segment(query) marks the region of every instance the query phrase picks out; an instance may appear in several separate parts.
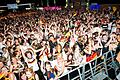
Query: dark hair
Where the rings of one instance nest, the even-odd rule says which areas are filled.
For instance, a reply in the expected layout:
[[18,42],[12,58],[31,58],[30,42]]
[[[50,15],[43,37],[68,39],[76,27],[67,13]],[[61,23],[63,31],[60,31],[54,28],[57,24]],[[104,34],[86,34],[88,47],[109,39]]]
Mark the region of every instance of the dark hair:
[[20,76],[23,76],[21,75],[26,74],[25,71],[21,71],[23,72],[20,72]]
[[[69,54],[67,57],[67,62],[71,62],[72,64],[73,58],[73,54]],[[69,57],[71,55],[72,57],[69,61]]]
[[2,52],[5,48],[7,47],[2,47]]
[[48,63],[51,67],[51,65],[50,62],[45,62],[45,68]]
[[105,34],[103,34],[102,37],[104,36],[108,36]]
[[27,54],[30,53],[32,56],[32,52],[31,51],[27,51],[26,50],[25,55],[27,58]]

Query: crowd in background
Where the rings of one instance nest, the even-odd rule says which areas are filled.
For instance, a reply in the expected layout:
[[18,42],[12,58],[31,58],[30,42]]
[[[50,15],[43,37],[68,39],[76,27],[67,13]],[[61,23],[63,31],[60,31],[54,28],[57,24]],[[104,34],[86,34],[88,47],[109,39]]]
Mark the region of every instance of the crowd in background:
[[[30,11],[25,14],[15,14],[14,16],[13,12],[3,19],[0,20],[0,26],[5,28],[4,29],[4,33],[0,32],[0,79],[2,80],[6,79],[11,80],[53,80],[66,73],[74,68],[72,65],[79,66],[94,59],[98,56],[100,56],[104,53],[111,50],[117,53],[119,53],[120,49],[120,18],[119,13],[115,15],[108,10],[99,12],[94,11],[92,12],[87,11],[69,10],[61,10],[59,11]],[[120,56],[116,59],[120,62],[119,58]]]

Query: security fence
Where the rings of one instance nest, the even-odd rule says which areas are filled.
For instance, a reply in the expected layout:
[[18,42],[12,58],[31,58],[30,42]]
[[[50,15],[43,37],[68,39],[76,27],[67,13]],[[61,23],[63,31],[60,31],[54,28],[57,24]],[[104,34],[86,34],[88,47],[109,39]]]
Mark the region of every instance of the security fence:
[[[111,68],[115,69],[115,72],[118,68],[117,65],[115,63],[114,59],[116,56],[116,55],[113,51],[109,51],[103,54],[103,55],[98,57],[95,59],[89,62],[82,65],[78,65],[80,66],[76,68],[63,75],[60,76],[58,80],[103,80],[103,79],[107,80],[111,80],[108,75],[108,70]],[[118,74],[116,73],[115,73],[116,75]]]

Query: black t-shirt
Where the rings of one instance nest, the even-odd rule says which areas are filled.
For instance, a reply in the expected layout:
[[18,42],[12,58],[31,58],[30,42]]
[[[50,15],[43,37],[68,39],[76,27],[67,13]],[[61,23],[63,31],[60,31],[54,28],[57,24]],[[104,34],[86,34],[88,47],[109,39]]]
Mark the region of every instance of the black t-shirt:
[[50,49],[50,53],[53,53],[53,49],[57,44],[57,42],[54,42],[54,43],[51,41],[49,41]]

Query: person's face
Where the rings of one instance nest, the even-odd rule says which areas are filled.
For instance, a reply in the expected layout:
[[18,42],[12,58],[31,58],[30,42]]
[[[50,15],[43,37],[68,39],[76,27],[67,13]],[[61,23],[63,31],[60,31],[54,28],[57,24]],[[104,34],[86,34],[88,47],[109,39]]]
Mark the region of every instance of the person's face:
[[46,64],[46,67],[47,71],[50,71],[50,64]]
[[49,58],[52,56],[50,52],[48,55],[48,59]]
[[76,31],[76,34],[79,35],[79,31]]
[[3,40],[2,36],[1,38],[0,36],[0,42],[4,41]]
[[104,24],[107,24],[107,22],[106,20]]
[[116,32],[119,33],[120,31],[120,29],[117,29]]
[[6,49],[4,47],[2,51],[5,52],[6,52]]
[[17,59],[16,58],[12,58],[12,63],[15,63],[13,64],[17,63]]
[[46,41],[45,43],[45,41],[42,41],[41,45],[44,46],[45,46]]
[[86,46],[85,49],[88,50],[89,50],[89,46]]
[[19,42],[16,38],[15,43],[15,44],[19,44]]
[[69,55],[68,59],[71,60],[72,60],[72,55]]
[[10,46],[10,42],[8,40],[7,42],[7,46]]
[[0,62],[0,69],[4,66],[3,62]]
[[8,73],[8,71],[6,67],[4,67],[3,69],[2,67],[2,71],[6,76]]
[[104,41],[107,41],[108,39],[107,35],[104,35],[103,38]]
[[31,35],[30,38],[33,39],[34,37],[34,35]]
[[30,60],[32,57],[31,53],[27,53],[27,56]]
[[26,75],[29,79],[32,75],[33,74],[29,71],[28,72],[27,70]]
[[19,50],[15,51],[16,56],[17,55],[20,55],[22,53],[20,52],[22,51]]
[[26,74],[22,74],[21,79],[23,80],[27,80]]

